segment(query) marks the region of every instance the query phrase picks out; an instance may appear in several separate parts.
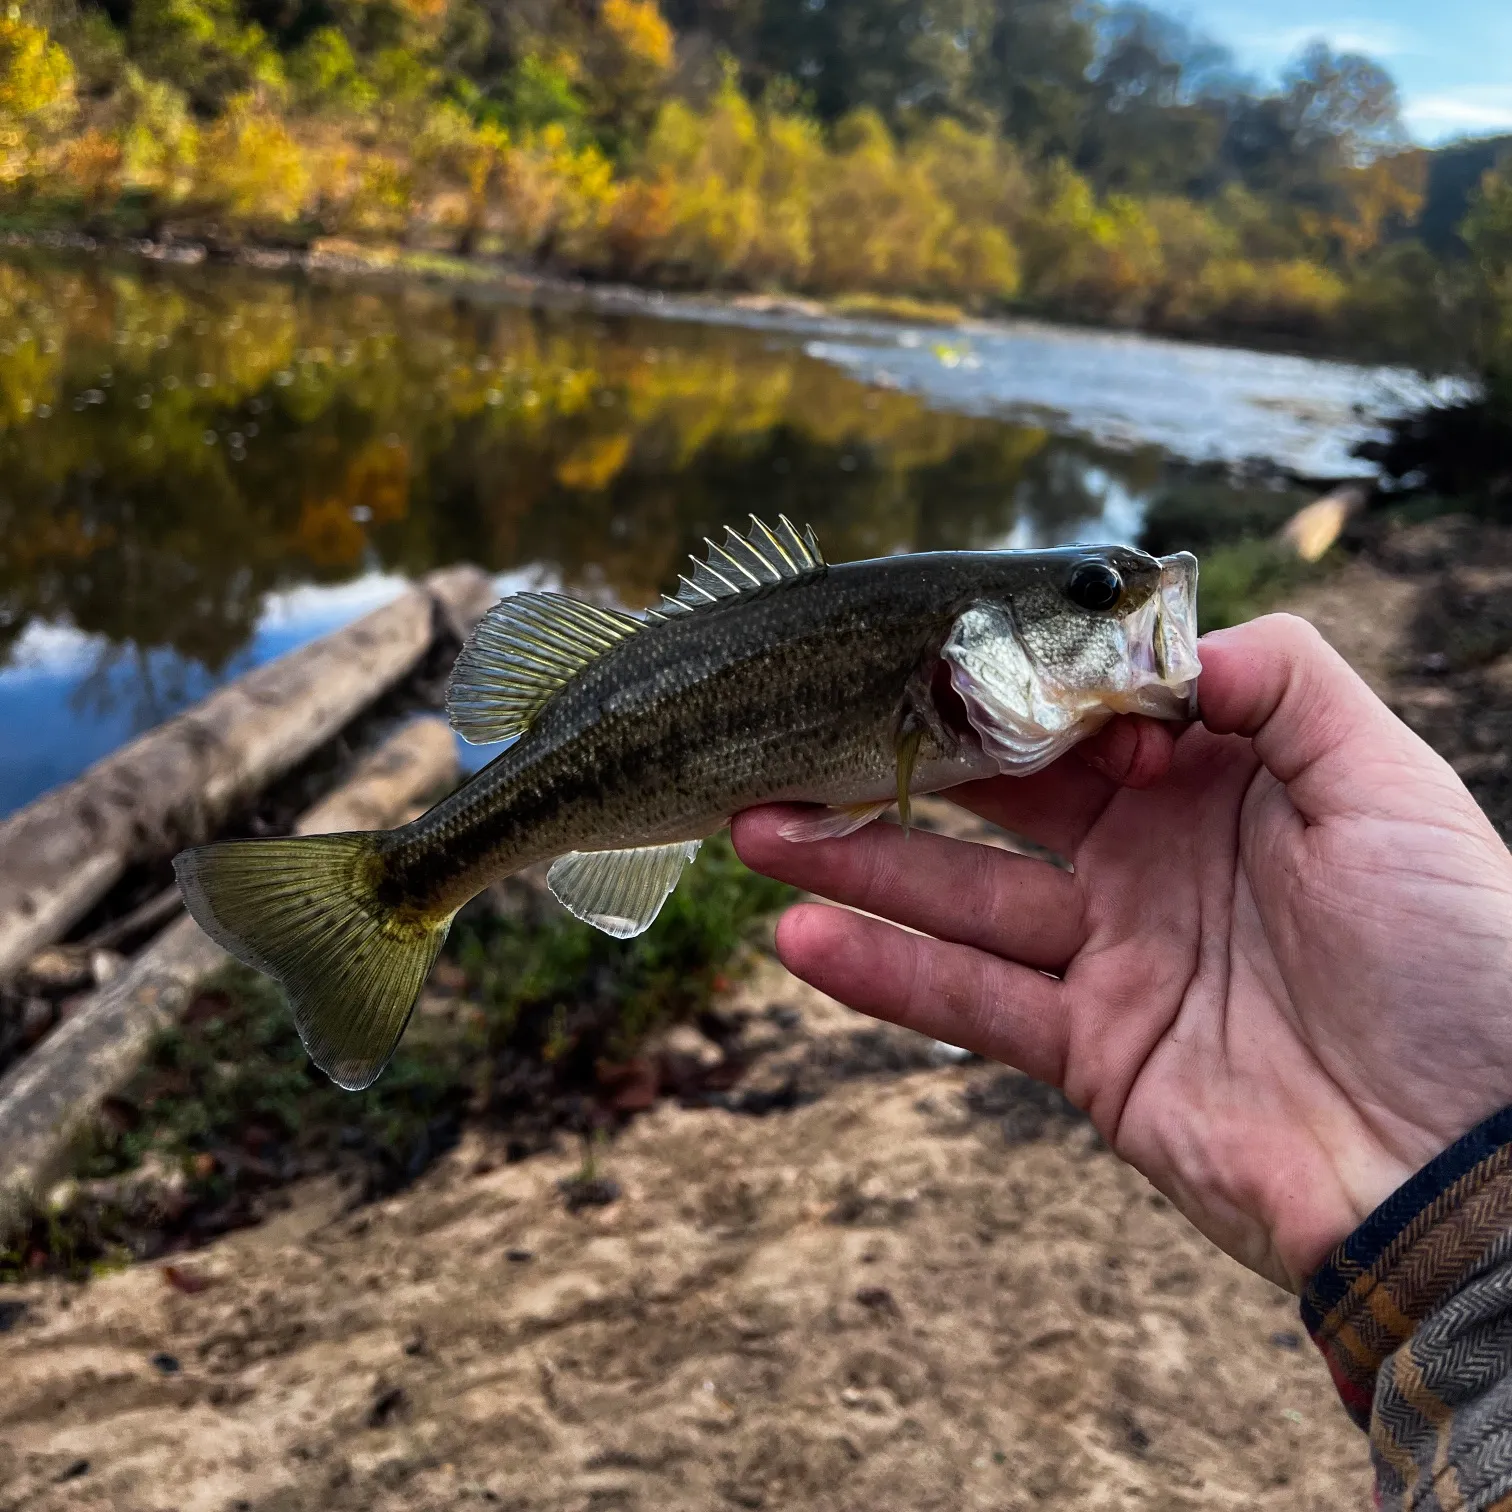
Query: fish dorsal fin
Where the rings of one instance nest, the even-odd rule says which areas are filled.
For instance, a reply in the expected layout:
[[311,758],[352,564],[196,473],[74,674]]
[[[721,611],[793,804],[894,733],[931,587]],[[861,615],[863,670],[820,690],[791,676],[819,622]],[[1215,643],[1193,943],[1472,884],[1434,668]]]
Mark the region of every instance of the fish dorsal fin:
[[552,892],[574,916],[613,936],[626,939],[639,935],[649,927],[676,885],[685,866],[694,859],[702,842],[696,840],[627,850],[567,853],[550,866],[547,881]]
[[495,605],[478,623],[457,658],[448,684],[446,706],[451,726],[470,744],[490,744],[523,734],[550,698],[594,660],[619,641],[645,627],[644,622],[628,614],[588,604],[557,594],[528,592],[512,596]]
[[647,613],[650,619],[666,619],[692,612],[702,606],[760,591],[779,584],[796,582],[824,573],[827,565],[811,526],[799,531],[784,514],[774,530],[752,515],[750,533],[744,538],[728,525],[723,546],[705,537],[708,554],[703,561],[693,558],[693,575],[680,577],[681,588]]

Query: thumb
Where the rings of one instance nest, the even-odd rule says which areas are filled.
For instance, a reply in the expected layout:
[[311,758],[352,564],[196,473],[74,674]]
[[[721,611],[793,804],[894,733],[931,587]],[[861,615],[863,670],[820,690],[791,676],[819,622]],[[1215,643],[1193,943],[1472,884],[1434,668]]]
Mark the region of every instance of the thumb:
[[1277,613],[1202,638],[1199,696],[1202,721],[1212,732],[1247,736],[1263,764],[1286,788],[1296,808],[1309,822],[1348,812],[1393,810],[1410,800],[1411,778],[1419,782],[1436,777],[1460,785],[1447,765],[1394,715],[1361,678],[1306,620]]

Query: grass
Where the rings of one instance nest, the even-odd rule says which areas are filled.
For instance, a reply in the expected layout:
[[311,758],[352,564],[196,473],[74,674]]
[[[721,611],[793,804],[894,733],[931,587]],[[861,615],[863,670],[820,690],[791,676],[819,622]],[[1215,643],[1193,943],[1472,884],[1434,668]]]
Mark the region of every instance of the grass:
[[384,1075],[362,1094],[337,1089],[307,1059],[280,991],[264,977],[235,965],[205,984],[179,1024],[156,1036],[138,1072],[76,1141],[57,1199],[37,1204],[0,1250],[0,1283],[53,1272],[81,1279],[103,1268],[184,1249],[264,1217],[280,1188],[305,1175],[334,1170],[349,1179],[354,1202],[402,1188],[455,1142],[468,1117],[505,1126],[514,1155],[544,1146],[568,1129],[592,1139],[620,1118],[605,1098],[606,1070],[632,1059],[648,1035],[671,1022],[710,1016],[719,993],[750,958],[749,944],[767,916],[794,895],[791,889],[745,870],[722,835],[707,845],[650,930],[631,942],[617,941],[572,919],[553,904],[529,905],[519,917],[476,906],[459,918],[446,958],[466,975],[462,995],[418,1012]]
[[557,910],[531,928],[486,915],[460,918],[454,932],[456,954],[482,1013],[486,1052],[493,1061],[524,1059],[552,1069],[558,1081],[573,1085],[587,1082],[601,1065],[627,1062],[647,1036],[670,1023],[704,1016],[742,958],[742,948],[761,921],[795,896],[793,889],[748,871],[737,858],[725,834],[707,844],[648,932],[624,942],[567,918]]
[[1240,623],[1272,610],[1297,590],[1325,576],[1334,569],[1337,553],[1331,552],[1315,563],[1304,562],[1284,546],[1272,539],[1250,539],[1217,546],[1201,556],[1198,600],[1199,628],[1202,633]]
[[945,301],[927,300],[907,296],[858,293],[841,296],[827,302],[835,315],[861,319],[879,319],[914,324],[958,325],[965,319],[965,313],[960,306]]

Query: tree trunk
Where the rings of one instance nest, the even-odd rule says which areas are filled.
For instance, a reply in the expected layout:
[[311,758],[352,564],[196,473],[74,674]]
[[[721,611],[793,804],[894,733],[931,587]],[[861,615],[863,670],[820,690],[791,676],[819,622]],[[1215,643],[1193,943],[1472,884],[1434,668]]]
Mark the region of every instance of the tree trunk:
[[156,860],[208,838],[225,818],[338,732],[360,711],[417,665],[440,629],[462,636],[496,597],[487,576],[474,567],[459,567],[432,574],[387,605],[232,682],[192,708],[107,756],[81,775],[0,822],[0,978],[14,972],[38,949],[60,938],[135,863]]
[[[176,1020],[192,1000],[198,984],[230,958],[186,916],[170,926],[112,982],[82,1000],[58,1029],[0,1078],[0,1239],[19,1209],[42,1194],[43,1184],[55,1177],[72,1133],[108,1093],[129,1078],[153,1033]],[[429,715],[402,728],[359,765],[349,781],[304,814],[296,828],[301,834],[384,827],[399,823],[457,779],[458,767],[455,740],[445,721]]]

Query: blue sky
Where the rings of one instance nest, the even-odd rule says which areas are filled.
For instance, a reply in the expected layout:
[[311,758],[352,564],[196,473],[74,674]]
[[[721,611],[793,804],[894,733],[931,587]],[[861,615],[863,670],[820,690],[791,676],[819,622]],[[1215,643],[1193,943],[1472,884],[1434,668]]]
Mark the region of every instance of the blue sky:
[[1168,9],[1233,51],[1241,68],[1270,76],[1303,44],[1320,35],[1341,50],[1367,51],[1390,69],[1402,90],[1407,126],[1417,140],[1428,144],[1460,136],[1512,132],[1512,0],[1264,0],[1259,4],[1230,0],[1179,0]]

